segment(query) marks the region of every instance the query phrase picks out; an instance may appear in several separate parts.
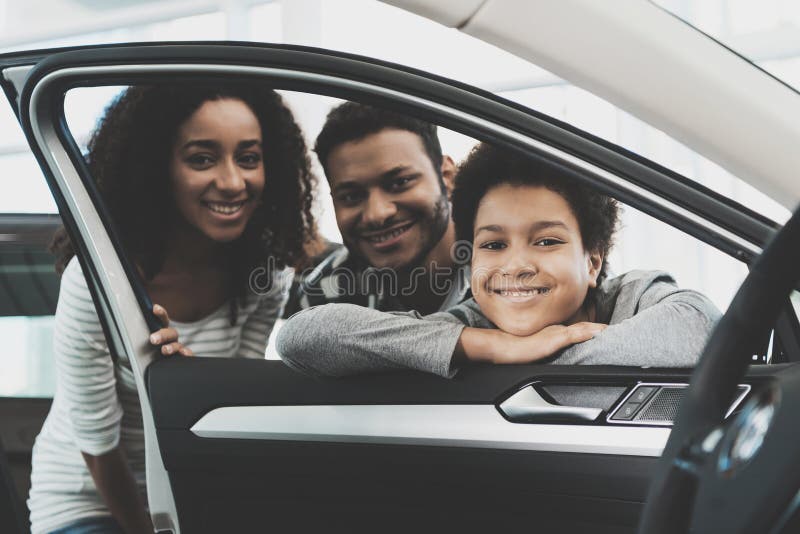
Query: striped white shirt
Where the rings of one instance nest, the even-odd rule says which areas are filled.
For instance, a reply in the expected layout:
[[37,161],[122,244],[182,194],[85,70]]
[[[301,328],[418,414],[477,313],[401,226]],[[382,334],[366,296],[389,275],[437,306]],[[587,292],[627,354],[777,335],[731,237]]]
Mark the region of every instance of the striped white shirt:
[[[119,446],[123,448],[144,498],[145,494],[145,459],[143,429],[140,405],[130,364],[123,356],[113,364],[88,288],[77,259],[73,257],[63,274],[55,319],[54,348],[57,367],[57,384],[52,406],[33,448],[31,487],[29,502],[33,534],[49,532],[85,518],[111,515],[96,488],[81,454],[101,455]],[[268,338],[276,319],[280,316],[288,294],[290,276],[278,277],[279,289],[265,295],[249,294],[239,307],[236,323],[231,326],[229,302],[201,320],[190,323],[172,322],[181,342],[198,356],[264,358]]]

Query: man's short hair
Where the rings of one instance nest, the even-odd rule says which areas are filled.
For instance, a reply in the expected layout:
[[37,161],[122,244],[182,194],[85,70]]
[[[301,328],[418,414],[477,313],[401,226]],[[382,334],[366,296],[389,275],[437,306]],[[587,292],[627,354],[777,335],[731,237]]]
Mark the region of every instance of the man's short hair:
[[486,143],[482,143],[473,148],[466,160],[461,164],[456,175],[454,189],[452,194],[453,216],[457,239],[472,243],[475,217],[481,200],[491,188],[505,184],[516,186],[541,186],[557,193],[565,199],[578,222],[584,250],[602,253],[604,261],[598,280],[598,284],[605,278],[608,254],[613,245],[614,234],[619,223],[620,209],[616,200],[568,177],[553,165],[513,151],[499,148]]
[[327,176],[328,172],[327,161],[331,151],[343,143],[360,140],[368,136],[386,129],[393,129],[409,131],[419,136],[437,174],[441,177],[442,153],[441,146],[438,138],[436,125],[411,117],[381,108],[355,102],[345,102],[330,111],[320,133],[317,138],[314,149]]

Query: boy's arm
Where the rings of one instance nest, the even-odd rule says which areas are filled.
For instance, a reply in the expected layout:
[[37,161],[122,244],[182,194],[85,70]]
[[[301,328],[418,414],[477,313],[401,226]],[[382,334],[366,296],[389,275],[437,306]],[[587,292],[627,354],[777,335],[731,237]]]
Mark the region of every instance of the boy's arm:
[[712,330],[720,316],[719,312],[709,300],[698,292],[687,290],[677,290],[672,284],[657,284],[642,298],[637,314],[610,326],[600,336],[581,344],[568,348],[551,363],[562,364],[615,365],[661,367],[690,367],[696,364]]
[[306,374],[326,376],[336,376],[403,369],[413,369],[432,373],[445,377],[453,377],[460,363],[468,361],[499,363],[529,363],[550,356],[568,345],[585,341],[601,331],[606,326],[593,323],[579,323],[568,327],[559,325],[549,327],[532,336],[519,337],[494,329],[465,327],[454,315],[444,312],[422,317],[417,312],[389,313],[350,304],[329,304],[301,311],[290,318],[278,334],[277,349],[286,364]]
[[284,362],[296,369],[307,374],[323,376],[339,376],[404,369],[414,369],[452,378],[456,371],[452,361],[453,353],[464,325],[454,316],[445,312],[422,317],[416,312],[385,312],[350,304],[328,304],[307,309],[297,313],[287,320],[279,332],[276,342],[277,350]]

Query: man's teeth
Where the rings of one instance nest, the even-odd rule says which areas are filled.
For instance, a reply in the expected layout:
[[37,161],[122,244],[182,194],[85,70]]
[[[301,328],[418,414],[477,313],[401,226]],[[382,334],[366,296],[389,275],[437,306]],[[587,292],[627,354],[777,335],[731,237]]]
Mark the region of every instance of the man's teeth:
[[400,235],[406,231],[410,226],[405,226],[395,230],[367,238],[370,243],[380,243],[396,237]]
[[246,203],[244,201],[237,203],[233,204],[225,203],[214,203],[212,202],[206,203],[210,210],[218,213],[225,214],[232,214],[237,212]]
[[525,297],[532,296],[536,294],[546,294],[550,292],[549,288],[536,288],[528,290],[499,290],[495,291],[502,296],[515,297]]

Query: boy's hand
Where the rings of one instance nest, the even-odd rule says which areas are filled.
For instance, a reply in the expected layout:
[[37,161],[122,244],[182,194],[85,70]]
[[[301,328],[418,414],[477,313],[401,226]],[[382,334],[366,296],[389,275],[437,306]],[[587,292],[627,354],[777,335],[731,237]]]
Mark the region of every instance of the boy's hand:
[[496,351],[492,359],[493,363],[503,364],[510,363],[528,363],[547,358],[565,348],[575,344],[587,341],[603,331],[608,325],[600,323],[586,322],[580,322],[568,326],[560,325],[551,325],[534,334],[522,337],[509,334],[505,334],[505,343],[501,344],[501,351]]
[[184,347],[178,340],[178,332],[173,328],[169,327],[169,317],[167,311],[161,306],[156,303],[153,307],[153,312],[161,321],[164,328],[155,332],[150,335],[150,343],[160,347],[161,354],[167,356],[175,354],[179,354],[185,356],[193,356],[192,352],[188,347]]
[[481,361],[499,364],[517,364],[530,363],[546,358],[571,345],[589,340],[604,330],[608,326],[602,323],[580,322],[569,326],[559,325],[551,325],[530,336],[517,336],[498,330],[490,329],[464,328],[454,352],[454,357],[474,361]]

